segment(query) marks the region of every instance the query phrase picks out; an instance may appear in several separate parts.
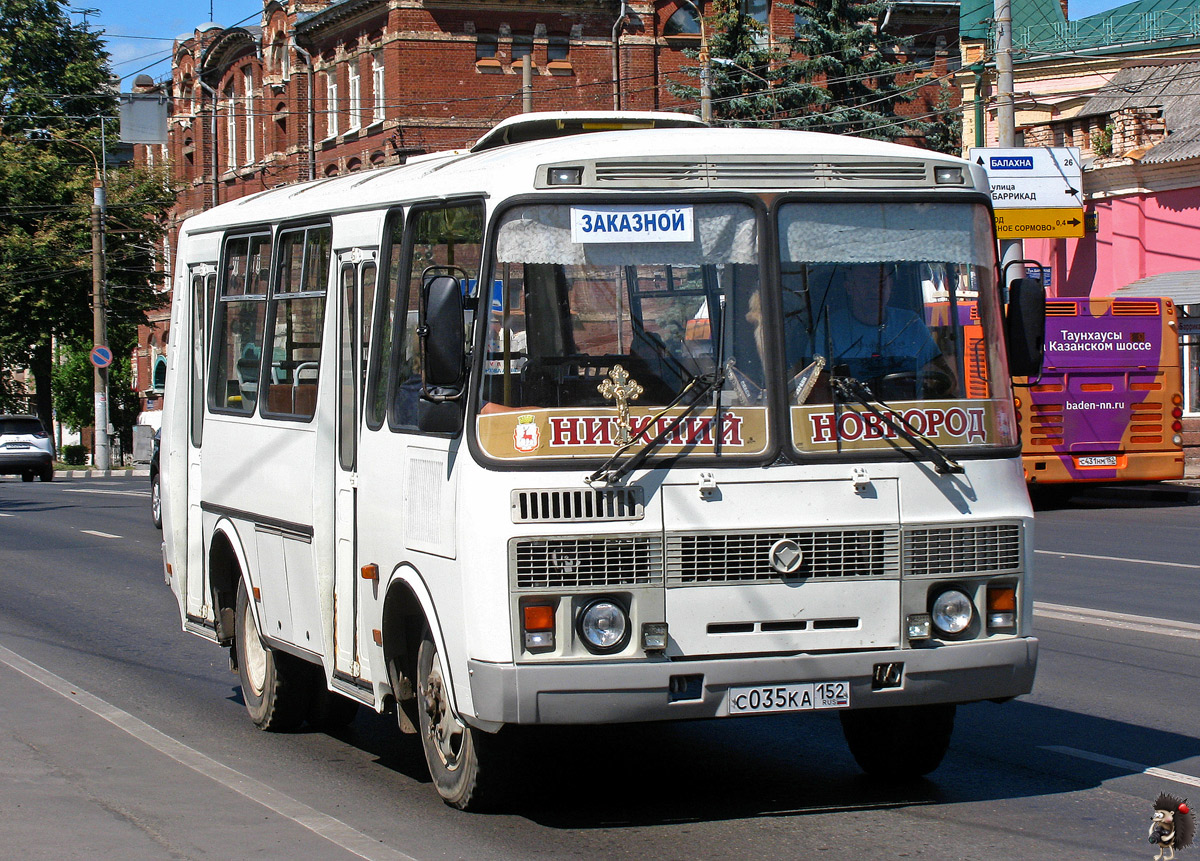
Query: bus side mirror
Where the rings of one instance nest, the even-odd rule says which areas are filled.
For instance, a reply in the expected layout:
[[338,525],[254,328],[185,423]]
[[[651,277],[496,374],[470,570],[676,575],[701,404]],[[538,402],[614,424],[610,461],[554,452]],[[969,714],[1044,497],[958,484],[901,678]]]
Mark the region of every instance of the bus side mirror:
[[418,329],[423,355],[423,397],[438,401],[453,400],[461,397],[466,367],[466,352],[464,328],[464,301],[459,280],[451,275],[440,275],[431,278],[424,284]]
[[1045,289],[1039,279],[1021,278],[1010,282],[1006,321],[1008,348],[1009,371],[1012,376],[1036,377],[1040,374],[1043,362],[1045,337]]

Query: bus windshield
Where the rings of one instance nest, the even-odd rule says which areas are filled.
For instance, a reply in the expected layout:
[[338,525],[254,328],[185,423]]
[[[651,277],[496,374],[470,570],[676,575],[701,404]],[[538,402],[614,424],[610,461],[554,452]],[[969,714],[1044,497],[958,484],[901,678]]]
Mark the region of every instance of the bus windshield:
[[795,202],[781,206],[779,218],[782,309],[789,399],[793,410],[793,440],[801,451],[885,447],[895,442],[897,431],[857,404],[838,404],[836,379],[849,379],[862,391],[894,408],[916,431],[941,445],[1014,445],[1016,438],[995,282],[995,253],[986,208],[974,204],[849,202]]
[[480,395],[480,439],[490,454],[501,457],[603,455],[640,434],[649,439],[689,406],[688,387],[722,369],[725,379],[718,398],[731,411],[714,425],[712,411],[693,413],[663,448],[713,450],[718,427],[724,455],[759,454],[766,447],[766,384],[758,329],[749,305],[760,289],[758,222],[753,208],[737,203],[650,204],[628,205],[529,205],[512,208],[499,218],[488,329]]
[[[609,457],[619,445],[653,439],[682,414],[684,418],[660,444],[664,453],[733,456],[765,453],[771,424],[766,416],[781,393],[790,407],[793,442],[802,453],[904,447],[908,428],[894,426],[859,400],[838,403],[838,377],[895,409],[917,432],[939,446],[1015,445],[1016,431],[995,287],[995,254],[987,208],[972,203],[788,202],[779,209],[780,280],[777,291],[760,270],[759,221],[754,208],[742,202],[520,204],[499,216],[478,407],[478,435],[485,452],[499,458]],[[705,390],[706,403],[689,408],[691,390]],[[783,330],[783,357],[771,355]]]

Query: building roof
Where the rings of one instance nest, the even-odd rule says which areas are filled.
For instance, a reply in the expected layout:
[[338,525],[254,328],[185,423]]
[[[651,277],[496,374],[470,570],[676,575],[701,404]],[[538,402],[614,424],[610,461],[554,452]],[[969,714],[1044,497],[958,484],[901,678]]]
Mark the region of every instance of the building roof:
[[1140,279],[1115,290],[1112,296],[1122,298],[1151,297],[1166,297],[1172,299],[1178,305],[1200,304],[1200,271],[1196,270],[1163,273]]
[[1123,109],[1151,107],[1161,108],[1168,137],[1150,149],[1140,160],[1144,164],[1166,163],[1200,156],[1200,98],[1195,97],[1200,90],[1200,55],[1172,60],[1151,60],[1132,63],[1123,68],[1080,109],[1079,116],[1111,115]]
[[1025,0],[1014,0],[1014,48],[1016,61],[1044,59],[1046,53],[1081,52],[1096,55],[1122,53],[1200,44],[1200,0],[1137,0],[1107,11],[1069,22],[1063,20],[1017,21],[1016,6]]
[[[1102,55],[1200,44],[1200,0],[1136,0],[1110,10],[1073,21],[1067,21],[1058,0],[1012,0],[1014,62],[1046,60],[1046,54],[1079,53]],[[960,15],[960,39],[992,41],[993,0],[963,0]]]
[[[1011,11],[1015,45],[1017,33],[1028,29],[1051,30],[1066,24],[1059,0],[1011,0]],[[960,39],[991,40],[994,15],[994,0],[962,0],[960,7]]]

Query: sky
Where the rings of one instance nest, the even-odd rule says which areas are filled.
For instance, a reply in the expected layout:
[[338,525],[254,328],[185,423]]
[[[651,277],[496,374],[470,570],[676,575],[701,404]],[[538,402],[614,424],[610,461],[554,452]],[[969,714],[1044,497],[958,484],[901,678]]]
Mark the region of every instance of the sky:
[[156,82],[170,77],[170,58],[172,45],[176,37],[193,32],[200,25],[213,20],[225,28],[239,23],[259,24],[263,5],[261,0],[133,0],[101,0],[91,3],[86,0],[77,0],[64,6],[76,24],[86,20],[89,26],[103,31],[114,72],[123,79],[122,90],[128,92],[137,74],[149,74]]
[[[103,30],[115,73],[123,79],[122,90],[128,91],[136,74],[147,74],[159,82],[170,75],[170,53],[173,41],[179,35],[192,32],[201,24],[213,21],[225,28],[242,23],[258,24],[263,4],[260,0],[125,0],[98,0],[93,8],[86,0],[67,6],[74,21],[86,20],[89,25]],[[1069,0],[1069,14],[1073,20],[1115,8],[1130,0]]]

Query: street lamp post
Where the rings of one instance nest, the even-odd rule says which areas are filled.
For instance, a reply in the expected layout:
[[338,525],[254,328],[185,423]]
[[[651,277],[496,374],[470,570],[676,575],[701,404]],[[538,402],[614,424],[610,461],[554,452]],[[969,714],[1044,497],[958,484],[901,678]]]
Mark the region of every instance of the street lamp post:
[[[37,130],[41,135],[29,139],[58,142],[73,145],[87,152],[94,164],[93,199],[90,211],[90,223],[92,246],[92,285],[93,347],[107,347],[105,303],[105,254],[104,227],[106,211],[106,173],[91,148],[77,141],[54,136],[48,130]],[[108,428],[107,369],[94,362],[94,407],[95,441],[94,466],[107,471],[111,466],[111,452]]]

